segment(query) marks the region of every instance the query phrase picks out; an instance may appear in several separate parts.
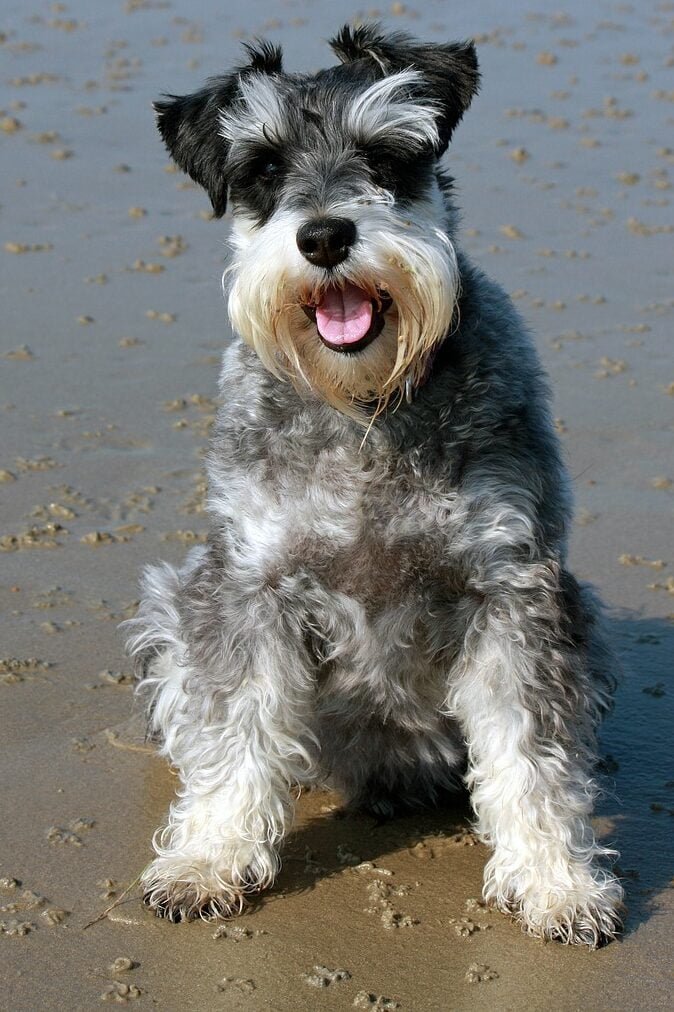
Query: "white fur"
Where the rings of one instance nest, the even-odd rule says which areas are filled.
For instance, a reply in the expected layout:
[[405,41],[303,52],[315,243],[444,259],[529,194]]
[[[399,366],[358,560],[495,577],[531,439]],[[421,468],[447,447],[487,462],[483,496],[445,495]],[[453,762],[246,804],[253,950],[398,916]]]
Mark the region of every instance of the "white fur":
[[201,551],[179,573],[168,565],[146,569],[144,581],[145,609],[134,622],[141,631],[131,639],[131,649],[138,652],[157,642],[159,649],[138,689],[145,696],[151,716],[150,729],[161,741],[160,753],[179,769],[181,782],[177,800],[171,804],[166,825],[155,833],[153,840],[156,857],[143,872],[142,881],[149,903],[158,905],[169,890],[176,907],[207,917],[240,909],[245,891],[271,885],[279,866],[277,845],[287,831],[292,815],[291,790],[295,784],[311,780],[314,761],[304,742],[314,739],[302,720],[302,694],[309,681],[307,673],[299,671],[295,680],[297,704],[279,694],[279,667],[284,668],[288,661],[272,635],[265,648],[262,634],[243,666],[237,696],[223,703],[208,719],[196,714],[201,701],[186,689],[194,673],[179,633],[179,621],[174,602],[180,580],[188,577],[200,561]]
[[[377,396],[387,399],[404,386],[409,360],[421,375],[426,356],[450,329],[458,292],[458,270],[454,248],[438,217],[442,197],[436,184],[426,199],[417,201],[412,209],[399,210],[387,192],[365,184],[357,197],[317,209],[317,213],[347,217],[355,222],[358,238],[347,259],[333,274],[363,287],[388,291],[395,303],[396,329],[388,334],[387,352],[381,338],[359,354],[356,374],[352,360],[323,348],[315,337],[309,344],[313,362],[299,352],[297,341],[308,325],[298,306],[326,285],[326,272],[307,263],[297,248],[296,233],[307,217],[282,205],[262,227],[256,227],[245,217],[237,216],[232,235],[234,258],[224,275],[231,278],[228,305],[232,327],[253,347],[269,371],[317,389],[324,373],[331,385],[343,388],[343,411],[352,402]],[[369,389],[363,379],[371,366],[377,384]]]
[[[581,737],[573,747],[563,739],[564,727],[541,742],[539,722],[530,708],[531,692],[547,693],[545,665],[561,663],[554,654],[548,663],[545,654],[545,634],[537,637],[534,606],[519,602],[513,591],[540,593],[543,599],[556,585],[556,565],[537,561],[536,535],[532,525],[530,495],[514,486],[509,492],[510,504],[504,501],[502,483],[485,473],[459,505],[459,515],[481,501],[480,514],[466,530],[473,544],[474,568],[469,587],[484,600],[472,619],[448,694],[447,713],[459,720],[466,731],[469,759],[467,780],[481,838],[495,850],[485,869],[484,899],[518,917],[530,934],[597,944],[601,938],[612,933],[623,892],[619,882],[600,862],[616,852],[597,844],[589,821],[597,791],[589,770],[591,760]],[[504,561],[503,552],[510,553],[516,546],[529,548],[531,563]],[[581,729],[586,719],[585,737],[592,737],[590,713],[576,716]],[[460,552],[468,547],[460,538],[454,546]],[[596,706],[607,703],[596,693]],[[532,629],[531,642],[523,630]]]
[[[437,108],[420,96],[422,75],[409,69],[386,77],[342,103],[329,91],[321,136],[310,114],[303,149],[263,200],[249,200],[250,218],[236,206],[227,304],[233,327],[260,357],[235,343],[226,354],[221,379],[223,402],[209,459],[209,544],[193,551],[180,571],[166,565],[145,570],[143,600],[130,635],[153,734],[180,777],[179,793],[154,841],[156,855],[141,877],[150,907],[169,916],[215,916],[241,910],[246,893],[271,885],[279,866],[279,845],[290,827],[296,785],[332,777],[350,802],[382,813],[396,800],[428,800],[453,782],[468,746],[468,775],[479,833],[495,849],[485,873],[484,897],[520,918],[529,933],[594,946],[618,931],[622,889],[601,861],[612,853],[596,843],[590,826],[594,724],[608,704],[612,680],[602,665],[608,654],[596,630],[596,610],[565,569],[565,527],[571,510],[545,403],[544,385],[520,322],[504,294],[464,264],[467,321],[461,328],[462,354],[438,367],[410,412],[377,414],[395,394],[428,380],[434,352],[458,328],[459,268],[452,240],[452,199],[436,182],[409,207],[371,181],[375,176],[358,145],[393,137],[413,151],[438,144]],[[242,139],[283,142],[290,84],[278,75],[242,75],[239,99],[218,117],[221,136],[234,146]],[[355,355],[324,347],[309,316],[328,288],[348,281],[360,288],[380,312],[381,332]],[[352,220],[357,237],[344,260],[329,270],[308,264],[296,245],[299,226],[321,215]],[[522,418],[522,443],[510,438],[510,420]],[[344,414],[370,426],[365,440]],[[302,397],[267,373],[291,381]],[[523,445],[540,453],[534,464]]]
[[477,818],[477,830],[494,851],[485,868],[484,896],[487,901],[518,916],[530,933],[570,940],[573,934],[592,944],[612,929],[613,912],[622,899],[622,889],[613,876],[593,861],[615,853],[597,844],[589,821],[596,789],[583,762],[574,763],[564,747],[552,740],[539,747],[535,759],[530,744],[537,731],[532,716],[522,704],[518,689],[525,671],[531,681],[536,658],[510,635],[511,621],[485,609],[474,620],[479,630],[479,645],[473,654],[465,654],[461,670],[450,695],[450,712],[461,721],[467,732],[470,768],[467,780]]
[[240,98],[238,104],[231,109],[221,111],[219,116],[220,134],[226,140],[241,139],[262,140],[266,132],[268,136],[282,137],[284,120],[283,99],[274,77],[264,74],[239,77]]
[[423,75],[417,71],[409,69],[378,80],[359,96],[347,111],[345,128],[352,133],[357,142],[376,141],[387,135],[395,136],[396,143],[403,144],[415,150],[427,145],[434,147],[439,141],[437,122],[438,109],[432,101],[413,96],[413,90],[423,82]]
[[[435,146],[439,140],[437,123],[438,109],[432,100],[413,94],[423,81],[423,75],[411,68],[378,80],[364,91],[346,110],[344,126],[357,143],[379,140],[387,134],[395,135],[397,143],[403,143],[416,150],[426,145]],[[283,95],[275,78],[269,75],[258,74],[240,78],[240,97],[236,105],[219,113],[220,135],[227,141],[275,139],[280,141],[284,134],[284,120]]]

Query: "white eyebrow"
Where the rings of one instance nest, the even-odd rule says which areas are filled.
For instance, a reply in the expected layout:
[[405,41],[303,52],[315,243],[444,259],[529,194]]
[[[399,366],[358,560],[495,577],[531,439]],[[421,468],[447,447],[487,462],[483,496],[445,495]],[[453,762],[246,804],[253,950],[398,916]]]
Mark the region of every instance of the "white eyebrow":
[[346,125],[359,141],[377,140],[387,133],[393,132],[402,140],[406,141],[416,148],[426,145],[436,146],[439,141],[437,122],[438,108],[432,101],[421,97],[412,97],[410,90],[412,86],[422,83],[424,79],[421,73],[410,68],[377,81],[357,97],[347,112]]
[[232,109],[219,111],[219,134],[228,141],[243,137],[258,141],[267,135],[278,136],[282,135],[285,116],[283,102],[275,81],[268,75],[256,74],[240,78],[240,100]]

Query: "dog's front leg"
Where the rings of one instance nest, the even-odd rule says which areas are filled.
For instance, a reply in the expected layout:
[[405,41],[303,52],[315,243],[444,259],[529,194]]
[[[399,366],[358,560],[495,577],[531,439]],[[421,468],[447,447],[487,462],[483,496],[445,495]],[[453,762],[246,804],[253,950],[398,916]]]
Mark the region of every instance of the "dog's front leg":
[[620,884],[600,861],[611,853],[596,842],[589,820],[595,793],[592,775],[595,715],[604,701],[588,672],[586,630],[575,628],[582,623],[582,609],[569,604],[569,592],[562,592],[559,565],[544,563],[510,564],[475,588],[475,603],[449,697],[449,707],[462,723],[469,747],[469,783],[480,836],[495,849],[485,869],[484,897],[501,909],[515,914],[530,934],[594,946],[614,936],[619,928],[622,893]]
[[246,895],[271,885],[279,866],[278,848],[292,818],[292,789],[310,778],[316,752],[310,727],[313,674],[297,630],[291,630],[278,603],[271,600],[257,608],[249,602],[241,602],[241,620],[236,636],[224,638],[219,662],[211,655],[209,664],[202,669],[186,648],[182,662],[171,649],[157,656],[146,681],[153,697],[152,724],[164,740],[163,752],[178,769],[181,781],[177,800],[171,805],[167,825],[154,835],[155,858],[141,876],[146,902],[157,914],[174,920],[226,916],[241,911]]

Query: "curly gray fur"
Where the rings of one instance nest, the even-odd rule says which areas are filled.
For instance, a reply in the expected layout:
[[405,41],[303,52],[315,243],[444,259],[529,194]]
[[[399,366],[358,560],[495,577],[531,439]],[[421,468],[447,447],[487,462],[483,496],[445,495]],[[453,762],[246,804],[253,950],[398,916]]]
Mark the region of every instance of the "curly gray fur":
[[[529,933],[595,946],[618,931],[622,891],[591,831],[595,724],[609,706],[614,682],[608,648],[602,637],[598,603],[567,571],[566,543],[571,510],[569,487],[548,409],[549,392],[526,328],[506,295],[457,251],[458,294],[451,331],[432,356],[412,403],[390,404],[367,429],[314,393],[274,375],[238,340],[225,352],[221,406],[207,459],[210,527],[208,544],[193,551],[181,571],[165,565],[146,570],[142,606],[131,626],[130,646],[138,665],[152,732],[180,772],[182,787],[165,827],[155,836],[156,857],[143,876],[148,902],[157,912],[175,917],[235,912],[247,893],[271,885],[279,865],[279,846],[292,821],[292,787],[321,781],[337,786],[350,804],[387,816],[399,806],[428,803],[466,776],[481,837],[494,848],[485,873],[485,898],[519,918]],[[446,200],[439,223],[456,248],[450,188],[439,170],[432,173]]]

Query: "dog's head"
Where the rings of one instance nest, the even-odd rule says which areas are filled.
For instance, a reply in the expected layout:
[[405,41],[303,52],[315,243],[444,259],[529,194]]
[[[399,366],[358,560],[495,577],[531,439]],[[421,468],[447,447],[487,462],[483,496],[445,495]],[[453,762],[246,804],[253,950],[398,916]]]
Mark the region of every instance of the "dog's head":
[[377,25],[344,29],[330,43],[342,64],[311,76],[284,73],[280,50],[264,42],[246,48],[250,62],[226,76],[211,79],[199,93],[156,102],[159,129],[175,162],[208,191],[216,216],[222,216],[230,199],[234,218],[229,310],[233,326],[255,350],[268,369],[302,387],[310,387],[339,409],[362,420],[364,403],[384,404],[423,376],[429,355],[450,329],[458,288],[457,269],[438,178],[438,161],[478,87],[477,63],[473,44],[419,45],[404,34],[384,34]]

